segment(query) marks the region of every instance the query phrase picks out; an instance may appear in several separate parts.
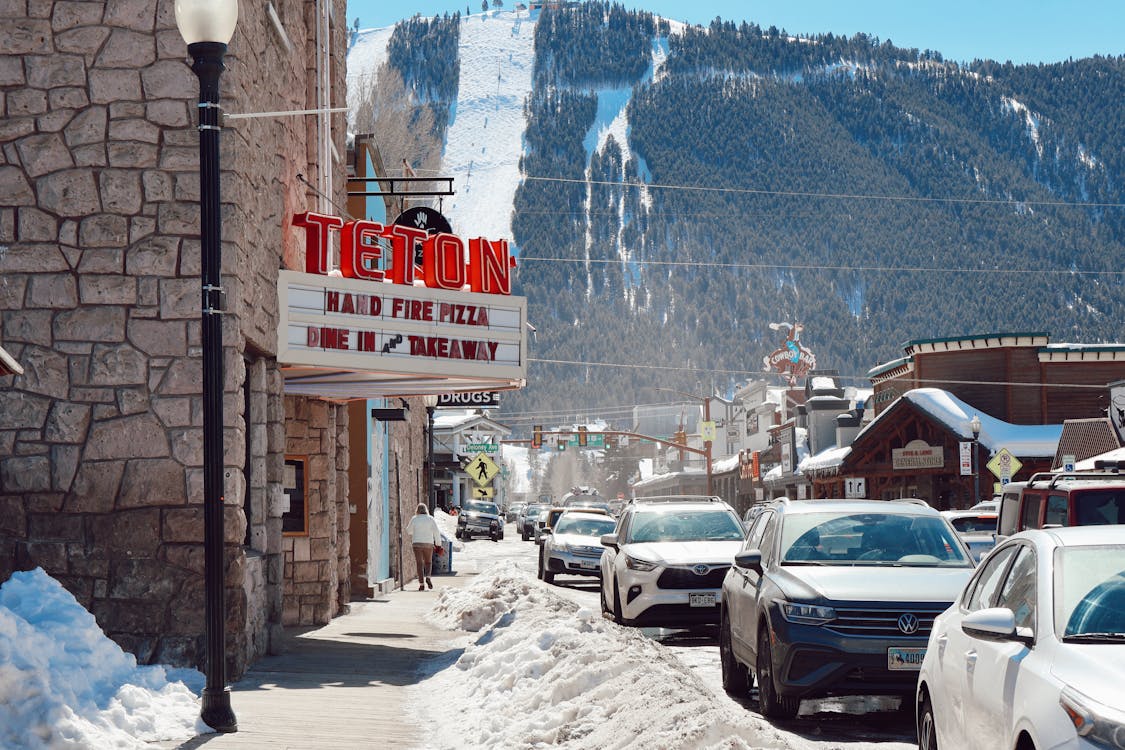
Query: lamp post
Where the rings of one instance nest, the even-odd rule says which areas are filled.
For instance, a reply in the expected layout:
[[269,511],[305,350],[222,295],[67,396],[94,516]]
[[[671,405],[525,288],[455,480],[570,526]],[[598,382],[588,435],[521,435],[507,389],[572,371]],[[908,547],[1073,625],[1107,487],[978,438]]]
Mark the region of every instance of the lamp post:
[[[654,390],[678,394],[685,397],[701,402],[705,411],[703,417],[705,422],[710,422],[710,398],[688,393],[673,389],[655,387]],[[708,440],[704,442],[706,470],[707,495],[713,495],[712,460],[712,441]]]
[[422,398],[426,408],[428,423],[427,433],[428,437],[427,452],[427,501],[431,516],[435,512],[436,504],[436,495],[434,481],[434,410],[440,398],[436,395],[427,395]]
[[979,485],[980,481],[979,462],[979,435],[981,431],[982,424],[979,415],[974,414],[970,422],[970,426],[973,436],[973,463],[974,489],[973,506],[979,502],[980,490]]
[[237,722],[230,704],[230,692],[226,684],[225,640],[223,448],[223,393],[224,383],[222,329],[220,179],[219,162],[219,78],[224,69],[223,58],[237,22],[237,0],[175,0],[176,23],[193,60],[192,70],[199,79],[198,105],[200,144],[200,213],[203,377],[202,384],[203,422],[205,609],[207,650],[206,681],[202,696],[201,719],[218,732],[237,732]]

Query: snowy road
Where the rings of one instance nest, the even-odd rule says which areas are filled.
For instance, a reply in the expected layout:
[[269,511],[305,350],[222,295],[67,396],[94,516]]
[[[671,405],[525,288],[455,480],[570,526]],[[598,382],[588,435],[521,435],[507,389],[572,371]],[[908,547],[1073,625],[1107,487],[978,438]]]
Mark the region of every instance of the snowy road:
[[[912,717],[896,712],[897,700],[861,698],[806,701],[797,720],[771,724],[757,712],[756,690],[744,701],[735,701],[721,689],[719,658],[714,629],[695,631],[676,631],[651,628],[640,630],[651,641],[656,641],[681,669],[694,677],[690,684],[699,694],[691,698],[700,704],[740,718],[750,726],[767,728],[766,732],[734,733],[735,740],[724,738],[716,744],[693,744],[689,746],[814,748],[818,750],[833,748],[878,748],[886,750],[915,747]],[[530,579],[536,574],[538,547],[530,542],[522,542],[509,523],[503,541],[477,540],[461,543],[463,548],[454,554],[454,567],[458,572],[488,574],[493,570],[513,567]],[[580,615],[596,618],[600,610],[596,578],[558,576],[554,587],[536,580],[525,586],[531,590],[546,590],[578,606]],[[514,613],[521,614],[523,602],[516,602]],[[609,633],[628,633],[630,629],[609,629]],[[494,637],[488,634],[480,642]]]

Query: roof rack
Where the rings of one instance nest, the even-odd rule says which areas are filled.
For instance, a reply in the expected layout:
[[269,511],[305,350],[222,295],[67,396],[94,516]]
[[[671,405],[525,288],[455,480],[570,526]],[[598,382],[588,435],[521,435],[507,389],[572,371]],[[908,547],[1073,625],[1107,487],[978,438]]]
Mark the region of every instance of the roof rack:
[[928,507],[931,505],[924,500],[919,498],[907,497],[902,497],[900,498],[896,498],[892,501],[918,505]]
[[701,495],[666,495],[660,496],[634,497],[630,502],[635,503],[682,503],[689,502],[726,503],[721,497]]
[[1125,482],[1125,474],[1114,472],[1041,472],[1034,474],[1027,482],[1025,486],[1034,487],[1036,482],[1047,482],[1047,489],[1055,488],[1060,482],[1085,481]]

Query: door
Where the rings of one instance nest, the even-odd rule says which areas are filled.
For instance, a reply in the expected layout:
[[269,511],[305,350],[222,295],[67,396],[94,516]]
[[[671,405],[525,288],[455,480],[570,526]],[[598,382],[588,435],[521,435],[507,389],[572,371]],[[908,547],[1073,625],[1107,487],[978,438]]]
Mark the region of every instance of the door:
[[[759,577],[757,573],[749,569],[733,566],[732,571],[731,585],[726,602],[730,623],[732,640],[735,650],[741,658],[747,658],[746,654],[753,650],[752,641],[746,641],[747,626],[745,618],[754,616],[754,601]],[[752,525],[742,549],[745,552],[760,548],[767,521],[774,516],[772,510],[761,513]]]
[[961,628],[961,621],[969,614],[992,606],[1017,547],[1013,545],[998,552],[976,574],[956,613],[944,621],[944,628],[936,634],[931,647],[937,649],[937,667],[931,687],[935,718],[938,723],[940,744],[950,747],[987,748],[977,743],[977,738],[966,726],[969,697],[979,655],[976,647],[982,642],[965,634]]
[[[969,673],[965,723],[966,733],[981,748],[999,748],[1012,746],[1006,734],[1011,729],[1015,689],[1019,681],[1017,677],[1022,664],[1028,655],[1028,648],[1021,642],[972,639],[970,654],[975,652],[975,668]],[[1036,624],[1036,560],[1034,550],[1028,545],[1021,545],[991,606],[1008,608],[1014,613],[1017,632],[1034,636]]]

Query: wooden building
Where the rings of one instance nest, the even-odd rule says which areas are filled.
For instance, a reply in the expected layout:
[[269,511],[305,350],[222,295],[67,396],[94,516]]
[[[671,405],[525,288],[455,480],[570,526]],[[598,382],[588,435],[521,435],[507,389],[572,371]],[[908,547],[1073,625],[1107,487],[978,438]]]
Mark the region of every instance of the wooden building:
[[914,340],[905,344],[903,357],[876,367],[867,373],[874,387],[874,406],[877,415],[889,408],[901,395],[913,389],[931,387],[946,390],[983,412],[1013,424],[1060,424],[1067,419],[1104,417],[1109,404],[1107,384],[1125,378],[1125,344],[1052,344],[1048,333],[992,333],[962,337]]

